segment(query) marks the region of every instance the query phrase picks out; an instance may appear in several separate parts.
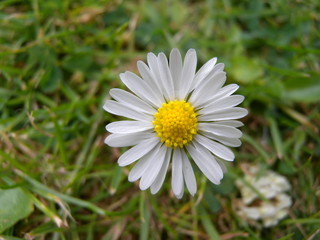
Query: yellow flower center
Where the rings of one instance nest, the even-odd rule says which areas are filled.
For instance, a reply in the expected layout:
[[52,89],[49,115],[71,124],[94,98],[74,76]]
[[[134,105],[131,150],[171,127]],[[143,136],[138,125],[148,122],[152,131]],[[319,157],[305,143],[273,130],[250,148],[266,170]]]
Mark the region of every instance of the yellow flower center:
[[168,147],[174,148],[179,147],[181,148],[186,145],[192,141],[193,137],[197,132],[197,126],[198,124],[197,115],[194,110],[194,107],[189,103],[183,100],[175,100],[167,103],[163,103],[162,105],[155,114],[153,123],[154,129],[161,141]]

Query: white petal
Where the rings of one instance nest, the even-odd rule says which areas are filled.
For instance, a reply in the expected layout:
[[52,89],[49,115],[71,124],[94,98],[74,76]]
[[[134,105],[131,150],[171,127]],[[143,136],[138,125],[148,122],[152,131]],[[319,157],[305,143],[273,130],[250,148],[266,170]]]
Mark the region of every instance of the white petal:
[[242,143],[239,139],[227,138],[222,137],[218,137],[216,140],[227,146],[234,147],[240,147]]
[[164,101],[161,88],[156,80],[155,76],[153,76],[153,74],[149,68],[144,62],[140,61],[138,61],[137,64],[138,69],[142,77],[149,86],[150,88],[154,90],[154,91],[158,96],[158,98],[162,100],[164,103]]
[[181,151],[182,156],[183,174],[186,185],[188,190],[193,197],[196,192],[197,190],[197,188],[196,180],[192,166],[187,156],[184,151]]
[[125,85],[134,93],[142,99],[146,101],[150,104],[158,107],[162,105],[162,101],[154,91],[154,90],[149,87],[144,80],[143,80],[139,77],[133,73],[128,71],[123,74],[120,74],[120,78]]
[[113,89],[111,89],[110,92],[109,92],[112,97],[119,102],[120,102],[133,109],[138,110],[136,111],[147,113],[153,115],[156,111],[155,109],[145,102],[139,98],[132,94],[124,90],[115,88]]
[[196,52],[194,49],[190,49],[186,54],[182,70],[181,81],[180,90],[182,90],[177,93],[179,99],[183,99],[186,98],[187,94],[188,94],[192,83],[194,79],[196,69],[197,61],[197,57]]
[[221,124],[209,123],[199,123],[199,128],[200,130],[210,132],[216,135],[231,138],[238,138],[242,137],[242,132],[234,127],[222,125]]
[[217,162],[220,166],[224,174],[225,173],[227,172],[227,168],[222,160],[218,159],[216,159]]
[[161,79],[165,87],[165,92],[166,90],[168,98],[167,100],[174,100],[174,97],[175,95],[173,82],[170,70],[169,71],[168,61],[164,53],[159,53],[158,58],[158,63],[160,74]]
[[154,78],[156,82],[160,89],[162,95],[167,99],[168,99],[168,95],[166,94],[165,87],[166,87],[162,81],[161,79],[160,72],[158,64],[158,58],[152,53],[148,53],[147,58],[148,64]]
[[177,196],[181,195],[181,191],[182,192],[184,187],[183,178],[183,173],[182,166],[183,168],[182,161],[182,156],[180,148],[176,148],[173,153],[172,164],[172,176],[171,183],[173,191],[176,197]]
[[227,85],[220,89],[220,92],[219,90],[218,95],[225,96],[229,96],[235,92],[237,89],[238,91],[239,86],[236,84],[230,84],[228,85]]
[[[188,144],[187,149],[192,158],[199,168],[210,181],[215,184],[220,184],[220,180],[222,179],[223,175],[222,169],[215,159],[213,155],[206,149],[199,144],[195,142],[193,142],[193,144]],[[194,143],[195,147],[193,146]]]
[[232,95],[234,96],[230,96],[220,99],[219,99],[207,105],[198,112],[200,114],[208,114],[221,110],[233,107],[239,105],[244,99],[244,97],[240,95]]
[[175,91],[177,91],[179,88],[180,90],[181,83],[182,65],[182,59],[180,53],[178,49],[175,48],[171,50],[170,56],[169,65],[171,73]]
[[181,193],[175,197],[179,198],[177,199],[181,199],[183,197],[184,191],[181,191]]
[[166,154],[164,162],[162,166],[158,175],[155,180],[152,184],[150,188],[152,194],[156,194],[160,189],[163,184],[168,168],[171,156],[171,152],[172,152],[171,148],[168,148]]
[[104,109],[105,110],[112,114],[121,116],[129,118],[136,120],[146,121],[150,122],[153,120],[153,116],[143,113],[142,113],[130,108],[126,105],[122,103],[117,102],[112,100],[107,100],[103,107]]
[[144,190],[148,188],[152,185],[159,173],[164,161],[168,148],[164,145],[162,145],[160,149],[154,157],[153,163],[149,165],[149,167],[146,172],[142,175],[139,186],[141,190]]
[[243,117],[247,115],[248,113],[248,111],[246,109],[238,107],[234,107],[232,108],[221,110],[211,114],[203,115],[199,116],[198,119],[200,121],[217,121],[234,119],[238,119]]
[[193,84],[195,84],[191,87],[193,88],[199,85],[207,76],[213,69],[217,61],[217,58],[215,57],[206,62],[195,75]]
[[161,144],[159,143],[155,148],[139,160],[135,165],[130,172],[128,176],[128,180],[131,182],[133,182],[139,179],[145,172],[154,159],[154,157],[158,152],[160,148]]
[[227,126],[236,127],[241,127],[245,125],[240,121],[234,120],[227,120],[225,121],[221,121],[215,122],[215,124],[219,124]]
[[216,72],[223,71],[225,66],[223,63],[219,63],[215,65],[213,70],[212,71]]
[[153,126],[151,122],[133,121],[116,121],[118,122],[113,122],[109,124],[106,126],[106,130],[112,133],[116,133],[121,134],[121,133],[125,134],[128,133],[132,133],[139,132],[151,129],[153,128]]
[[140,143],[142,141],[156,136],[152,133],[144,132],[137,132],[139,133],[125,134],[111,134],[106,138],[104,142],[108,145],[112,147],[124,147],[136,145]]
[[202,83],[208,80],[207,76],[208,77],[209,76],[213,76],[220,72],[223,72],[224,66],[224,64],[223,63],[220,63],[216,64],[208,75],[207,75],[200,81],[195,82],[194,87],[194,88],[198,88],[201,84],[204,84]]
[[206,148],[215,155],[227,161],[233,161],[235,156],[234,155],[234,154],[230,149],[223,145],[212,140],[207,138],[200,135],[196,135],[193,139]]
[[239,87],[237,84],[230,84],[223,87],[216,93],[209,98],[208,101],[207,101],[201,105],[201,107],[205,107],[215,101],[219,99],[225,98],[233,94]]
[[152,138],[141,141],[139,144],[133,147],[120,156],[120,157],[118,160],[119,167],[120,166],[125,166],[130,164],[134,162],[145,155],[149,152],[159,143],[159,139],[156,137],[152,137]]
[[208,138],[218,141],[223,144],[227,146],[233,147],[237,147],[241,146],[241,141],[239,139],[235,138],[227,138],[222,136],[218,136],[209,132],[206,132],[200,131],[201,134]]
[[222,87],[226,80],[226,73],[222,72],[219,72],[213,76],[210,74],[203,82],[199,87],[195,89],[191,96],[189,100],[195,107],[199,107],[204,104],[207,103],[210,98],[212,98],[212,95],[216,94],[221,87]]

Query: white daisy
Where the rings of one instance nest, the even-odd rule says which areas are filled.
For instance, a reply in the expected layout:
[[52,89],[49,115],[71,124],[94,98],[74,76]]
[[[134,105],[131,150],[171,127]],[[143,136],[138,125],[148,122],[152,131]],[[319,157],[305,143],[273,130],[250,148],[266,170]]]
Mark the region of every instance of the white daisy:
[[234,153],[226,146],[235,147],[242,145],[239,139],[243,134],[236,128],[244,125],[239,121],[235,120],[243,117],[248,114],[246,109],[235,106],[241,103],[245,98],[240,95],[231,95],[238,89],[238,85],[232,84],[223,87],[226,80],[223,63],[216,64],[218,58],[212,58],[196,73],[197,57],[194,48],[188,51],[183,62],[180,53],[177,49],[173,49],[170,54],[169,63],[164,53],[155,54],[149,53],[147,57],[148,66],[143,61],[138,61],[137,66],[140,73],[140,77],[131,72],[120,73],[120,77],[123,83],[130,89],[132,93],[116,88],[110,90],[110,95],[115,100],[107,100],[103,107],[106,111],[132,120],[119,121],[108,124],[106,128],[111,134],[105,139],[105,143],[112,147],[134,146],[119,157],[118,164],[122,167],[138,161],[129,173],[128,179],[132,182],[140,179],[140,189],[144,190],[150,187],[152,195],[158,192],[164,181],[170,162],[172,162],[172,177],[171,181],[173,192],[177,198],[182,198],[184,191],[184,182],[191,195],[195,194],[197,190],[196,180],[190,160],[194,162],[210,181],[218,185],[226,168],[220,160],[234,161]]

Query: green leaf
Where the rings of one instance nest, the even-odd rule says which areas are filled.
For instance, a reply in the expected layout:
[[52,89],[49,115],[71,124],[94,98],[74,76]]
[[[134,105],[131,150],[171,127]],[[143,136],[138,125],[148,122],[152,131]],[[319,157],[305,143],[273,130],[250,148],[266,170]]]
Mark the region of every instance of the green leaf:
[[219,185],[214,185],[212,184],[211,186],[214,192],[218,193],[222,195],[227,195],[231,194],[234,190],[234,186],[233,181],[229,175],[227,174],[226,174]]
[[4,235],[0,235],[0,240],[22,240],[24,239],[20,238]]
[[282,222],[282,224],[286,225],[289,224],[320,224],[320,219],[318,218],[301,218],[299,219],[287,219]]
[[112,177],[111,183],[110,190],[109,190],[111,195],[113,195],[117,190],[123,178],[122,168],[118,166],[116,166],[114,172],[113,176]]
[[0,206],[2,206],[0,212],[0,233],[1,233],[8,228],[12,226],[17,222],[22,219],[26,218],[33,210],[33,206],[32,201],[27,194],[25,194],[21,188],[15,188],[11,189],[5,189],[7,190],[0,189]]
[[282,159],[284,155],[284,148],[279,127],[275,119],[270,117],[267,117],[267,119],[270,125],[271,136],[277,153],[278,158]]
[[150,213],[149,209],[146,205],[146,194],[145,192],[141,192],[140,195],[140,202],[139,206],[140,212],[140,219],[141,223],[140,232],[140,240],[145,240],[149,239],[150,218]]
[[73,53],[72,55],[68,55],[68,56],[64,58],[62,65],[68,70],[72,72],[75,71],[80,71],[84,72],[89,68],[93,61],[92,56],[87,52],[83,52],[78,53]]
[[320,83],[319,76],[315,76],[313,77],[309,77],[291,78],[284,82],[285,84],[286,89],[285,93],[285,97],[290,100],[308,103],[320,101]]
[[59,68],[55,66],[50,66],[45,69],[45,72],[42,78],[41,79],[40,85],[41,89],[45,92],[52,92],[57,89],[59,82],[62,77],[62,74]]
[[207,233],[210,237],[210,239],[220,240],[221,239],[217,230],[213,224],[213,222],[210,218],[209,216],[210,216],[206,211],[202,205],[199,205],[198,208],[199,213],[199,217],[204,228]]
[[230,68],[230,73],[235,80],[242,83],[247,83],[256,82],[260,80],[263,74],[263,66],[260,60],[256,59],[249,59],[245,57],[241,56],[238,56],[232,59],[232,68]]
[[282,237],[279,239],[277,240],[285,240],[292,239],[294,235],[294,233],[291,233],[287,234],[288,235]]
[[278,169],[279,173],[289,175],[291,175],[297,172],[298,171],[295,167],[293,163],[290,158],[290,160],[282,161],[279,162]]
[[212,191],[211,188],[207,187],[205,190],[204,194],[204,198],[207,204],[208,209],[212,212],[210,213],[216,213],[220,211],[221,207],[221,205],[219,201],[215,196]]

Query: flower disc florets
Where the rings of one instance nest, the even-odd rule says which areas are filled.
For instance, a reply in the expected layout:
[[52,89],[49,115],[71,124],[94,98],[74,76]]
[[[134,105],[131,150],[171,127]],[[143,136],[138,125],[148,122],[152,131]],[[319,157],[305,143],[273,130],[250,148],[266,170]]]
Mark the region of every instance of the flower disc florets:
[[179,147],[181,148],[187,144],[192,141],[193,137],[197,132],[197,124],[198,126],[197,114],[196,114],[193,106],[189,103],[183,100],[175,100],[167,103],[163,103],[162,105],[155,114],[154,117],[155,120],[153,121],[154,129],[161,141],[168,147],[174,148]]

